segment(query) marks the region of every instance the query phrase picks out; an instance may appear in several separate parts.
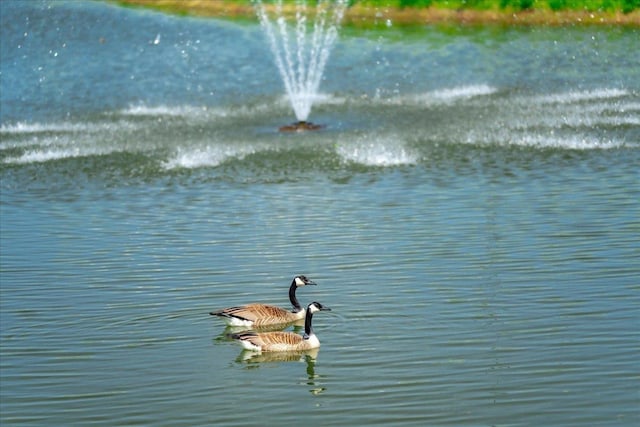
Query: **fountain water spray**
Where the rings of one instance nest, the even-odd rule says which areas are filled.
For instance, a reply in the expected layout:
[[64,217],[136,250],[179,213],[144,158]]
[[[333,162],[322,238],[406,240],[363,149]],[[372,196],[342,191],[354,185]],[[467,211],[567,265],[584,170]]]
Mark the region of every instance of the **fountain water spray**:
[[262,28],[265,33],[277,67],[283,81],[286,93],[298,122],[288,126],[280,127],[281,131],[299,131],[316,129],[320,127],[307,121],[314,102],[318,97],[318,92],[324,69],[333,46],[338,36],[338,29],[349,0],[310,0],[315,4],[313,20],[311,24],[306,0],[296,0],[291,9],[295,8],[295,24],[287,21],[282,0],[276,0],[270,4],[271,8],[267,8],[262,0],[252,0]]

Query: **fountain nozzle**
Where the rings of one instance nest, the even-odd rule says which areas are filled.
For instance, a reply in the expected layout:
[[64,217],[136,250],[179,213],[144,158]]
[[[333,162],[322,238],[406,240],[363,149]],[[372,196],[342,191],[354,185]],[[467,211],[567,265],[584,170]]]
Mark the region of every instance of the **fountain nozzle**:
[[323,125],[314,124],[314,123],[306,121],[299,121],[288,125],[280,126],[279,131],[282,132],[302,132],[309,131],[318,130],[324,127]]

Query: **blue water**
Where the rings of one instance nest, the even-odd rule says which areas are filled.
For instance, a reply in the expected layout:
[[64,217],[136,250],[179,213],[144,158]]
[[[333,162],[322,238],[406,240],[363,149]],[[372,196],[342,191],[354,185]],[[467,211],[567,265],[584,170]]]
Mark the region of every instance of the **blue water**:
[[[322,95],[309,117],[326,128],[309,134],[280,134],[276,128],[294,120],[258,23],[175,17],[96,2],[1,1],[0,5],[0,424],[5,425],[308,425],[636,426],[640,421],[640,58],[634,52],[637,28],[419,29],[344,30],[327,66]],[[207,314],[214,309],[255,301],[287,306],[287,286],[295,274],[306,274],[319,285],[298,291],[303,304],[316,300],[334,309],[314,316],[314,327],[323,345],[315,356],[252,357],[226,338],[223,323]]]

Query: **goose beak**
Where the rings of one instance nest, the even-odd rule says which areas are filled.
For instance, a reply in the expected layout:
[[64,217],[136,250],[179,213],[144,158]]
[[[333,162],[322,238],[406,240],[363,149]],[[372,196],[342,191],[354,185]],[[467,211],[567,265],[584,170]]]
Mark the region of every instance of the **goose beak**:
[[317,285],[317,283],[312,280],[305,277],[303,280],[304,281],[304,285]]
[[332,311],[331,308],[324,306],[321,309],[321,311]]

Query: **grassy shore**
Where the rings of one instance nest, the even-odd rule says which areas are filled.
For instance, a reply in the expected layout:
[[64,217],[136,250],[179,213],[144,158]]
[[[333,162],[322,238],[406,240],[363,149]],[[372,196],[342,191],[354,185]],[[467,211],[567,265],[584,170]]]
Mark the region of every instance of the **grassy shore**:
[[[640,0],[351,0],[349,8],[343,21],[345,25],[368,27],[382,26],[390,23],[403,26],[431,24],[524,26],[531,25],[565,26],[582,25],[614,25],[640,27]],[[173,14],[234,19],[256,19],[250,0],[109,0],[125,6],[151,8]],[[290,5],[289,10],[293,12],[294,6]]]

